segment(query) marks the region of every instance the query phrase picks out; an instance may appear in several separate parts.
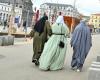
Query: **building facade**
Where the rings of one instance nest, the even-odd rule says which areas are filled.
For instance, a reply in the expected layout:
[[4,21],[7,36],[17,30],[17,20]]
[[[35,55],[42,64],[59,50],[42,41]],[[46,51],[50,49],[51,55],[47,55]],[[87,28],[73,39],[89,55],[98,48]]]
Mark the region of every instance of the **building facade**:
[[100,14],[93,14],[90,16],[90,20],[89,23],[95,26],[93,27],[95,28],[100,28]]
[[100,32],[100,13],[98,14],[92,14],[90,17],[89,24],[92,25],[93,25],[94,31],[95,32]]
[[[32,7],[33,4],[32,4],[31,0],[0,0],[0,21],[2,22],[8,18],[10,18],[8,17],[12,14],[12,10],[11,12],[12,8],[14,8],[14,14],[16,21],[17,19],[20,20],[16,22],[23,23],[23,21],[29,21],[27,23],[29,27],[32,21],[33,12]],[[29,10],[29,15],[28,13]]]
[[[8,20],[8,19],[11,15],[12,14],[11,11],[13,7],[13,2],[9,2],[13,0],[3,0],[5,1],[0,1],[0,22],[2,22],[6,20]],[[17,18],[18,18],[18,22],[20,22],[22,17],[22,5],[20,3],[16,2],[15,7],[14,11],[15,9],[14,13],[15,12],[14,14],[16,19]]]
[[11,14],[11,12],[10,14],[12,6],[7,4],[1,3],[0,4],[0,21],[3,21],[7,19],[9,15],[10,17]]
[[60,13],[65,16],[76,17],[74,18],[79,18],[79,14],[80,15],[78,11],[77,12],[77,8],[76,10],[72,5],[63,4],[49,3],[45,3],[41,5],[40,6],[40,13],[41,11],[40,16],[43,16],[45,12],[49,17],[50,22],[54,16],[56,18],[59,14]]
[[32,6],[33,4],[31,0],[23,0],[23,4],[22,15],[23,22],[26,21],[27,21],[28,25],[27,23],[27,26],[31,26],[32,22],[33,15],[33,11]]

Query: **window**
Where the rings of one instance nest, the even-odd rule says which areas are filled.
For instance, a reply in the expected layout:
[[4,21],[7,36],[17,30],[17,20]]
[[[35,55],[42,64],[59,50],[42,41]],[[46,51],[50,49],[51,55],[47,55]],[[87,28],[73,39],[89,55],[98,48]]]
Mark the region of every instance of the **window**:
[[70,9],[67,10],[70,12]]
[[1,12],[0,15],[0,19],[1,21],[2,14]]
[[51,6],[48,7],[51,8]]
[[0,13],[0,18],[2,15],[2,13]]
[[8,18],[8,14],[7,13],[6,18]]
[[72,12],[74,11],[70,9],[70,12]]
[[0,13],[1,16],[3,14],[1,13]]
[[92,18],[94,18],[93,15]]
[[97,27],[97,24],[95,24],[95,27]]
[[8,2],[8,5],[10,5],[10,2]]
[[64,8],[65,7],[62,7],[62,11]]
[[19,8],[22,8],[22,6],[19,6]]
[[3,15],[3,21],[5,18],[5,12]]
[[58,8],[61,9],[61,7]]
[[7,16],[8,18],[8,13]]
[[6,12],[6,8],[5,6],[5,10]]
[[61,5],[60,8],[61,9],[62,9]]
[[16,7],[18,7],[18,4],[16,4]]
[[50,9],[53,9],[53,6],[51,6]]
[[2,9],[3,11],[3,6]]

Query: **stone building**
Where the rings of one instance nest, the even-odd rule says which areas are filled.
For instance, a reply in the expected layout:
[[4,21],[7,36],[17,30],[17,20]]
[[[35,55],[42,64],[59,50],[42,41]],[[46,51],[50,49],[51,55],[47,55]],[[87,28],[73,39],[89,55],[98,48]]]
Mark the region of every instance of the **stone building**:
[[[31,1],[32,0],[0,0],[0,20],[2,20],[2,21],[6,19],[11,15],[11,11],[14,5],[15,10],[14,8],[15,12],[15,18],[18,18],[19,16],[19,22],[21,22],[21,20],[26,21],[28,21],[28,25],[26,26],[30,26],[32,19],[33,14],[32,5],[33,5]],[[29,15],[28,13],[29,10]],[[27,17],[28,15],[28,19]]]
[[94,31],[95,32],[99,32],[100,34],[100,13],[96,13],[98,14],[91,14],[89,22],[90,25],[93,25]]
[[40,16],[44,16],[43,15],[45,12],[49,17],[50,22],[52,19],[52,17],[56,17],[55,18],[60,14],[58,13],[62,13],[62,15],[67,16],[78,18],[81,17],[78,15],[80,15],[76,8],[75,8],[71,5],[67,4],[63,4],[51,3],[43,3],[45,4],[41,4],[40,7],[40,13],[41,11]]
[[0,0],[0,20],[2,23],[5,19],[6,21],[12,13],[11,12],[13,7],[12,7],[14,3],[16,3],[14,6],[15,10],[14,8],[15,12],[14,13],[16,14],[14,15],[15,17],[16,19],[16,17],[19,18],[19,23],[21,21],[22,15],[22,5],[20,4],[22,4],[20,0],[19,0],[15,2],[14,1],[15,0]]
[[23,2],[22,17],[24,23],[24,21],[28,21],[28,26],[31,26],[32,22],[33,12],[32,5],[33,5],[31,0],[22,0]]

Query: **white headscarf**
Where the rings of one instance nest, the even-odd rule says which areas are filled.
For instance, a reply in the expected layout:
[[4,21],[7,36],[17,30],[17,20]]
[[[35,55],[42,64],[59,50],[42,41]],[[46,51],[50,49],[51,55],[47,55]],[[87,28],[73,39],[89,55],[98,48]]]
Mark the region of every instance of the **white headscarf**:
[[64,21],[64,20],[63,16],[58,16],[57,21],[56,19],[56,23],[60,23],[65,24]]
[[65,24],[63,16],[58,16],[57,20],[56,21],[57,24],[59,24],[59,23],[64,25],[64,28],[65,26],[67,30],[67,34],[69,34],[69,29],[67,25]]

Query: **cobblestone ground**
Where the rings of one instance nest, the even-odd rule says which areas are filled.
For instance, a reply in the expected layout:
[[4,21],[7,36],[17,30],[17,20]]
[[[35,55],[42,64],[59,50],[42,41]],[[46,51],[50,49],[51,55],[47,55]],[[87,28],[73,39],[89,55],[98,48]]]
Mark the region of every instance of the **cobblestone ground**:
[[89,80],[87,79],[88,77],[88,69],[90,66],[91,62],[95,60],[97,55],[100,54],[100,35],[93,35],[93,41],[92,39],[93,45],[86,60],[84,65],[83,72],[79,73],[75,72],[70,69],[70,65],[72,54],[73,53],[72,48],[71,49],[69,42],[70,44],[70,39],[68,39],[68,46],[66,54],[66,58],[64,68],[63,70],[55,71],[42,71],[38,69],[39,68],[35,66],[35,65],[31,63],[32,53],[32,40],[31,42],[27,41],[29,42],[24,42],[23,39],[21,41],[16,39],[15,44],[12,46],[6,46],[0,47],[0,80]]

